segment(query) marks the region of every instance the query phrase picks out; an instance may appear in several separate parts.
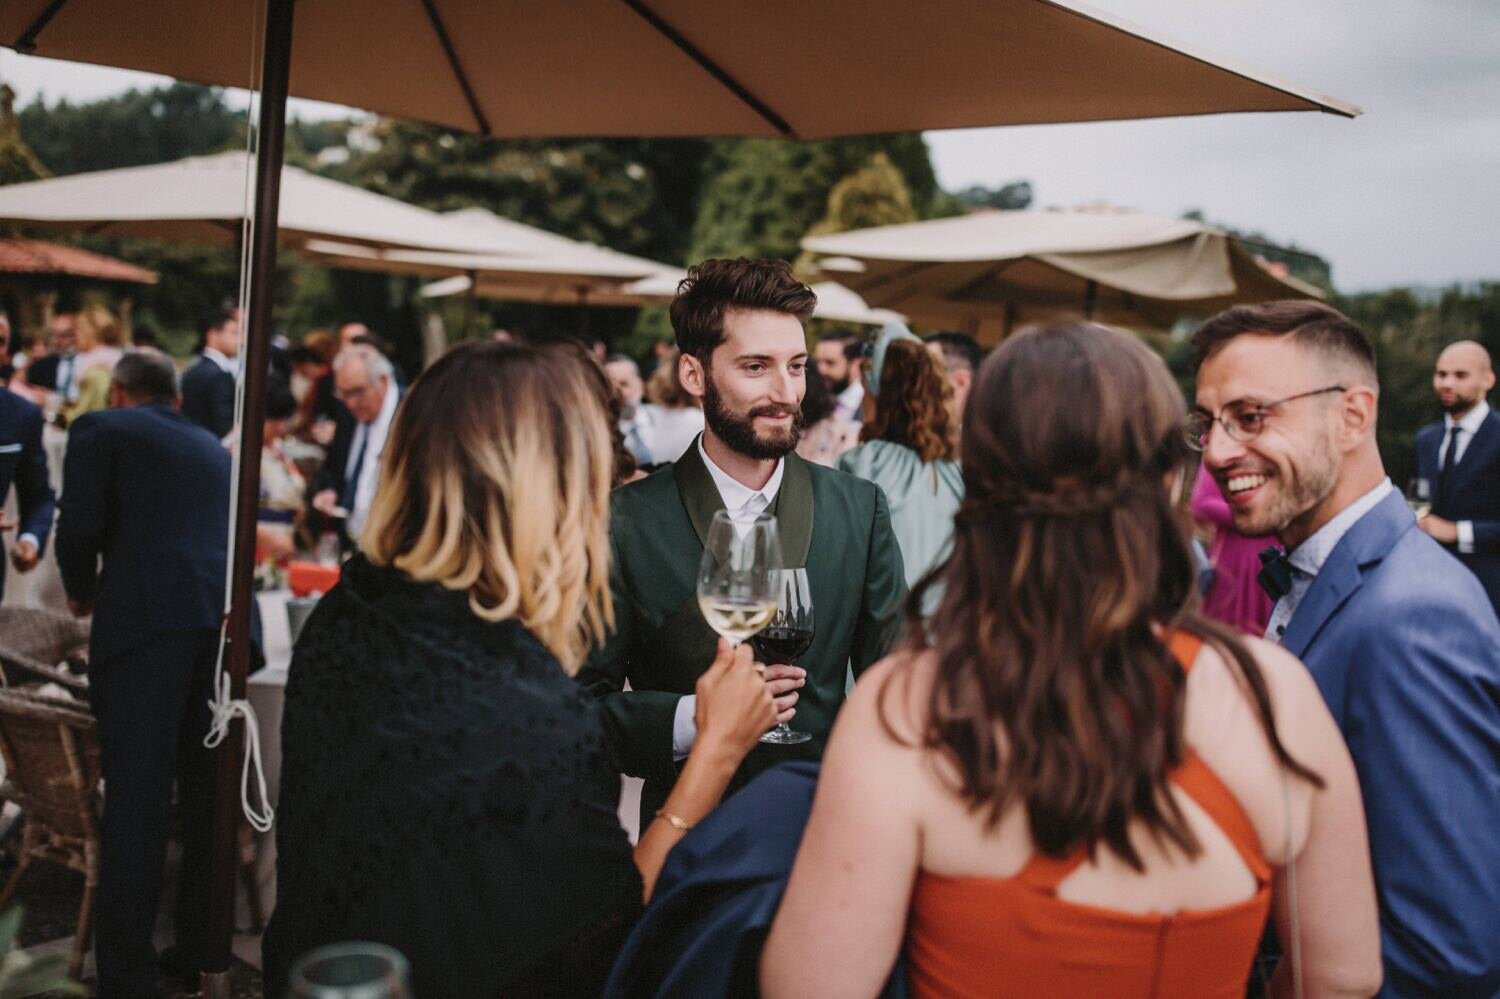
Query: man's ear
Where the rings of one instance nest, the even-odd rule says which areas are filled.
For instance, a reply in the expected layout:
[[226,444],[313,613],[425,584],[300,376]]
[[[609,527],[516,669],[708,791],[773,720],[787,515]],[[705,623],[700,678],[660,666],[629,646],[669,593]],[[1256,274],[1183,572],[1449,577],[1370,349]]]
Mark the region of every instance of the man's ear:
[[700,361],[695,357],[689,354],[681,354],[678,359],[679,371],[679,379],[686,391],[695,398],[702,399],[706,391],[706,373]]
[[1346,390],[1340,404],[1339,417],[1339,430],[1340,442],[1345,450],[1351,450],[1373,435],[1375,431],[1378,407],[1378,395],[1374,389],[1357,385]]

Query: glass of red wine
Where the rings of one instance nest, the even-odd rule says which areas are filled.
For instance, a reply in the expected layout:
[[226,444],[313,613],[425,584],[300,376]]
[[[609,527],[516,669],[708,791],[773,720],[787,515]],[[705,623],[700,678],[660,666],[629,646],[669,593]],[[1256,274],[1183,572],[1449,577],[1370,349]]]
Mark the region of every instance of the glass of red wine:
[[[793,665],[811,646],[814,636],[813,604],[806,568],[781,569],[775,586],[779,595],[776,613],[768,625],[751,639],[758,658],[767,664]],[[783,722],[761,737],[760,742],[781,745],[801,744],[810,740],[811,734],[792,730]]]

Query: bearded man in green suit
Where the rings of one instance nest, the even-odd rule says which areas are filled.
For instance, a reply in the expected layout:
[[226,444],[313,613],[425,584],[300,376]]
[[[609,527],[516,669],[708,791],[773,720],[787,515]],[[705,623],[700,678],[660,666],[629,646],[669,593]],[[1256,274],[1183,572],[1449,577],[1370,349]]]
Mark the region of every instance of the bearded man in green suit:
[[708,260],[690,270],[669,310],[680,352],[679,373],[684,388],[703,403],[706,430],[676,463],[616,490],[612,502],[612,591],[617,628],[585,663],[578,679],[600,699],[625,772],[645,779],[640,814],[648,822],[665,800],[696,735],[694,683],[714,658],[716,637],[699,612],[694,587],[704,539],[717,509],[746,525],[764,511],[778,517],[785,567],[806,567],[814,608],[815,638],[797,666],[769,663],[766,673],[781,719],[813,737],[801,745],[760,745],[745,758],[736,783],[782,761],[819,758],[845,692],[846,668],[858,675],[885,653],[898,631],[905,588],[901,557],[884,495],[873,483],[804,461],[796,453],[808,357],[804,328],[817,300],[783,260]]

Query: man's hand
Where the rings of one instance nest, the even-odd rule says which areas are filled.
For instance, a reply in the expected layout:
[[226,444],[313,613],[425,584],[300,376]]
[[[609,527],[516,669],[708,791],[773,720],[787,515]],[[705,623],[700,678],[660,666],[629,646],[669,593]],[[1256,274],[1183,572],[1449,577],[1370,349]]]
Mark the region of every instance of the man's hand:
[[87,617],[93,612],[93,600],[78,600],[68,599],[68,610],[76,617]]
[[36,544],[31,538],[27,537],[18,541],[11,551],[11,562],[18,573],[25,573],[31,571],[39,562],[39,552]]
[[795,714],[795,705],[799,698],[798,690],[805,685],[806,670],[800,667],[789,665],[768,665],[765,671],[765,678],[768,687],[775,700],[778,724],[789,722]]
[[1445,544],[1456,544],[1458,540],[1458,533],[1456,523],[1429,513],[1417,521],[1418,526],[1436,541]]
[[313,508],[326,516],[338,518],[345,516],[344,512],[339,509],[337,501],[339,496],[334,489],[324,489],[314,495],[311,502]]
[[7,520],[3,512],[0,512],[0,532],[7,531],[13,529],[18,525],[18,521]]

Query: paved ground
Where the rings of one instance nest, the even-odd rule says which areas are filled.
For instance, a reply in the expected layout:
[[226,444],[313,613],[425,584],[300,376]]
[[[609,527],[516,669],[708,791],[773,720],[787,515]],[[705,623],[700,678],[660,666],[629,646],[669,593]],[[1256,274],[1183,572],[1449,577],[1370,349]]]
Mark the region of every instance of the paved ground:
[[[83,885],[83,875],[52,864],[34,863],[26,873],[16,895],[25,912],[19,942],[23,948],[70,951]],[[231,967],[231,994],[234,999],[259,999],[263,995],[259,969],[235,957]],[[159,990],[164,999],[187,999],[198,994],[196,990],[187,991],[162,981]],[[0,859],[0,885],[9,878],[15,864],[8,855]],[[95,983],[92,956],[86,959],[83,975],[84,985],[91,986]]]

